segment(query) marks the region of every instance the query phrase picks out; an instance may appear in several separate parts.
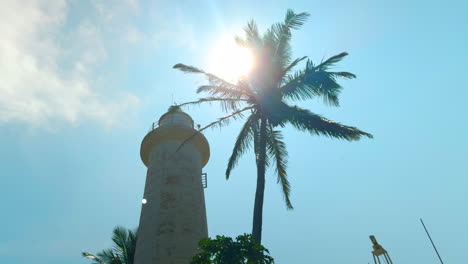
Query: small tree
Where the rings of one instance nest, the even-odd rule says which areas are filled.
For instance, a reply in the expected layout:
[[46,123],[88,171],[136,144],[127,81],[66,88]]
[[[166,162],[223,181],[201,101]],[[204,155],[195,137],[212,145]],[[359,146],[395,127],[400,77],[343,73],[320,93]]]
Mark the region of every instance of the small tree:
[[104,250],[94,255],[90,253],[86,252],[82,252],[82,256],[92,260],[94,264],[133,264],[135,252],[137,236],[136,232],[129,229],[122,227],[118,226],[114,228],[112,238],[113,244],[112,248]]
[[245,234],[237,237],[235,241],[232,238],[223,236],[216,236],[216,239],[204,239],[199,242],[199,247],[202,251],[202,252],[194,256],[190,264],[270,264],[274,263],[274,259],[269,254],[269,250],[254,241],[251,235]]

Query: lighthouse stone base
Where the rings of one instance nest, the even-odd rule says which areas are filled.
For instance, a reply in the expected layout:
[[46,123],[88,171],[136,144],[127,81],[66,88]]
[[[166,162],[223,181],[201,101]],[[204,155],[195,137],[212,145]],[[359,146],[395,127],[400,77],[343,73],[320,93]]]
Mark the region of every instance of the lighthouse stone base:
[[198,242],[202,239],[208,237],[205,202],[201,179],[202,167],[202,158],[199,150],[189,142],[178,150],[181,142],[177,140],[159,144],[152,149],[149,154],[149,160],[144,195],[146,202],[142,207],[135,258],[135,264],[188,264],[197,251]]

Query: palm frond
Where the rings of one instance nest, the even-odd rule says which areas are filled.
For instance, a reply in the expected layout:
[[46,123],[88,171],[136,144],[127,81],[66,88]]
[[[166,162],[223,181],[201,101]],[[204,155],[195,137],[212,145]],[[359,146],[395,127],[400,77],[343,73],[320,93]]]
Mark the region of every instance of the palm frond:
[[248,47],[247,43],[246,43],[245,39],[244,39],[241,37],[236,35],[234,38],[235,43],[239,46],[242,47]]
[[304,100],[313,98],[317,96],[321,96],[326,104],[334,106],[339,106],[339,101],[338,97],[343,87],[337,82],[336,78],[339,77],[348,79],[355,78],[354,74],[347,72],[328,72],[314,65],[312,61],[308,60],[304,70],[298,71],[294,74],[286,76],[280,89],[282,90],[283,97],[294,100]]
[[104,264],[108,264],[96,256],[87,252],[82,252],[82,256],[92,260],[95,262],[93,263]]
[[274,54],[271,58],[278,60],[279,64],[285,68],[288,63],[289,65],[292,54],[292,50],[290,44],[291,36],[292,38],[291,29],[287,25],[279,23],[272,25],[270,31],[266,34],[268,40],[269,38],[275,48]]
[[254,106],[248,106],[234,112],[233,112],[230,114],[220,118],[216,121],[215,121],[197,131],[199,132],[203,132],[201,131],[208,129],[206,128],[211,128],[222,127],[226,125],[228,125],[231,120],[236,120],[243,117],[243,112],[254,108]]
[[339,62],[345,57],[350,54],[346,53],[348,52],[342,52],[342,53],[335,55],[324,61],[317,66],[318,69],[321,70],[326,70],[330,67]]
[[270,32],[267,33],[267,38],[272,39],[275,47],[275,51],[273,56],[281,66],[284,72],[288,72],[285,69],[290,62],[292,52],[290,44],[291,36],[291,30],[295,29],[299,29],[306,21],[309,16],[309,13],[300,13],[296,14],[292,9],[288,9],[283,23],[278,23],[271,26]]
[[177,106],[181,107],[189,105],[198,105],[204,103],[209,103],[218,102],[221,104],[223,111],[227,112],[230,111],[235,111],[239,110],[241,103],[249,101],[245,99],[231,98],[227,98],[211,97],[207,97],[205,98],[200,98],[199,100],[195,101],[188,102],[180,104]]
[[272,125],[267,126],[267,150],[269,155],[274,161],[276,166],[275,171],[278,177],[277,180],[281,185],[285,202],[288,209],[293,209],[293,207],[289,197],[290,195],[290,184],[287,177],[287,173],[286,169],[287,167],[287,163],[288,153],[286,149],[286,145],[283,140],[283,137],[280,130],[274,130]]
[[249,106],[244,108],[243,108],[223,117],[222,117],[215,121],[200,129],[194,133],[188,138],[182,142],[180,146],[177,149],[177,151],[181,149],[185,144],[198,134],[205,130],[209,128],[214,128],[218,127],[220,128],[229,124],[231,120],[236,120],[243,117],[243,112],[251,109],[255,106]]
[[132,230],[123,228],[118,226],[119,227],[114,228],[112,238],[113,243],[113,247],[109,249],[104,250],[95,255],[91,254],[87,252],[82,252],[83,256],[94,261],[93,263],[98,264],[133,264],[135,252],[137,236],[137,232]]
[[196,91],[197,93],[206,92],[213,96],[228,97],[233,98],[244,99],[248,99],[251,95],[251,94],[248,89],[241,89],[237,87],[239,86],[231,87],[227,87],[223,85],[203,85],[199,87],[198,87]]
[[293,29],[299,29],[307,20],[310,15],[310,14],[305,12],[299,13],[293,13],[295,12],[291,9],[288,9],[285,16],[284,23],[288,28]]
[[355,141],[359,140],[363,136],[370,138],[374,137],[370,134],[360,130],[354,127],[343,125],[339,123],[326,119],[305,109],[302,109],[296,106],[290,107],[284,109],[285,120],[298,129],[303,131],[307,131],[311,133],[311,134],[328,136],[332,138],[337,138],[346,140],[351,141]]
[[356,78],[356,75],[352,73],[348,72],[329,72],[329,74],[336,78],[336,77],[340,77],[346,79],[352,79]]
[[208,80],[211,86],[223,87],[225,89],[240,90],[236,85],[229,82],[213,74],[205,72],[203,70],[193,66],[190,66],[183,64],[180,63],[173,66],[174,69],[178,69],[185,73],[194,73],[203,74]]
[[275,23],[265,33],[263,37],[263,45],[261,50],[259,50],[258,55],[259,59],[257,59],[255,68],[261,73],[269,72],[266,76],[274,76],[274,82],[281,80],[282,74],[291,61],[292,51],[290,44],[291,34],[289,29],[283,23]]
[[212,86],[224,87],[225,89],[240,90],[237,85],[231,83],[213,74],[209,73],[205,73],[206,76],[209,82]]
[[108,264],[124,264],[124,263],[121,258],[118,254],[114,253],[112,249],[106,249],[108,250],[104,250],[97,254],[98,257]]
[[245,40],[245,44],[248,44],[250,48],[255,48],[259,46],[261,44],[262,40],[261,40],[257,24],[256,23],[254,20],[252,20],[248,22],[247,25],[244,29],[246,37]]
[[202,74],[208,79],[209,85],[202,85],[197,89],[197,93],[203,92],[207,92],[214,96],[219,97],[235,99],[248,99],[253,98],[253,93],[250,88],[247,82],[240,80],[237,85],[231,83],[213,74],[204,71],[198,68],[192,66],[188,66],[183,64],[177,64],[173,67],[181,70],[185,72],[196,73]]
[[339,106],[339,100],[338,96],[342,89],[342,87],[332,78],[325,72],[304,70],[295,73],[295,74],[286,76],[284,83],[280,89],[284,98],[294,100],[305,100],[317,97],[322,97],[326,105]]
[[238,160],[249,148],[253,139],[254,134],[253,131],[253,126],[257,118],[255,114],[251,114],[244,124],[238,136],[232,151],[232,153],[229,159],[228,164],[226,171],[226,178],[229,179],[231,171],[237,164]]
[[307,58],[307,56],[303,56],[305,57],[301,57],[296,59],[289,64],[284,70],[283,76],[284,75],[285,75],[291,70],[300,62]]
[[207,74],[204,71],[196,67],[187,65],[180,63],[173,65],[174,70],[175,69],[178,69],[183,72],[186,73],[198,73]]
[[114,228],[113,233],[112,240],[115,244],[113,249],[114,253],[121,257],[124,263],[128,263],[128,258],[127,260],[128,254],[128,238],[127,229],[123,227],[119,226],[118,226]]
[[137,231],[136,230],[132,231],[133,230],[128,230],[128,237],[127,242],[128,248],[127,246],[128,252],[127,250],[128,259],[128,263],[126,264],[133,264],[134,262],[134,258],[136,250],[137,235]]

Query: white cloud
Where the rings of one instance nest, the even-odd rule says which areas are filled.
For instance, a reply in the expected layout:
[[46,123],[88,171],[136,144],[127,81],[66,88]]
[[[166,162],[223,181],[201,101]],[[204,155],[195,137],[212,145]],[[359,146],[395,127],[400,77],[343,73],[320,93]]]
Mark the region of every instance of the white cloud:
[[[34,125],[50,124],[55,121],[66,121],[70,123],[75,123],[85,120],[92,120],[109,124],[119,121],[119,117],[138,103],[138,98],[129,93],[113,91],[110,97],[110,92],[96,87],[97,80],[92,73],[92,68],[108,59],[107,44],[102,27],[88,19],[84,19],[74,28],[65,28],[68,17],[67,2],[60,0],[49,1],[33,0],[24,1],[8,0],[1,0],[0,5],[0,123],[15,122],[22,122]],[[137,6],[133,1],[125,1],[136,10]],[[102,19],[114,18],[112,13],[107,13]],[[134,41],[138,33],[132,33],[129,38]]]

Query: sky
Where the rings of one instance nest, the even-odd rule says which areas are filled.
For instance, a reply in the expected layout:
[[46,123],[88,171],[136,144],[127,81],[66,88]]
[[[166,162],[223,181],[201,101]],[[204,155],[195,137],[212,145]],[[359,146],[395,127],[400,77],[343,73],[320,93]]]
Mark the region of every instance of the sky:
[[[295,57],[306,56],[315,61],[346,51],[351,53],[338,67],[356,74],[358,79],[342,81],[341,108],[326,107],[319,99],[298,104],[328,118],[372,133],[375,138],[349,142],[314,136],[286,127],[284,133],[290,156],[288,166],[294,210],[287,211],[273,169],[267,172],[264,212],[263,242],[278,263],[372,263],[370,235],[374,235],[396,263],[439,263],[419,220],[424,220],[445,263],[464,263],[468,249],[468,172],[467,107],[468,87],[463,78],[468,58],[467,4],[463,1],[338,1],[292,0],[274,4],[270,1],[141,1],[135,0],[81,1],[1,0],[0,5],[0,207],[0,263],[81,264],[90,262],[79,255],[82,251],[97,252],[111,246],[111,231],[117,225],[135,229],[139,221],[146,169],[139,157],[140,144],[151,125],[172,104],[197,99],[196,87],[205,83],[203,78],[183,74],[170,67],[179,62],[206,68],[210,66],[209,58],[221,38],[241,33],[248,20],[255,19],[262,31],[282,20],[287,8],[312,14],[301,30],[293,32],[293,51]],[[209,186],[205,190],[209,235],[235,236],[250,232],[256,179],[253,152],[246,153],[228,181],[223,177],[227,161],[242,121],[225,128],[205,132],[211,147],[211,158],[204,170],[208,175]],[[216,105],[185,109],[198,124],[205,125],[224,114]]]

